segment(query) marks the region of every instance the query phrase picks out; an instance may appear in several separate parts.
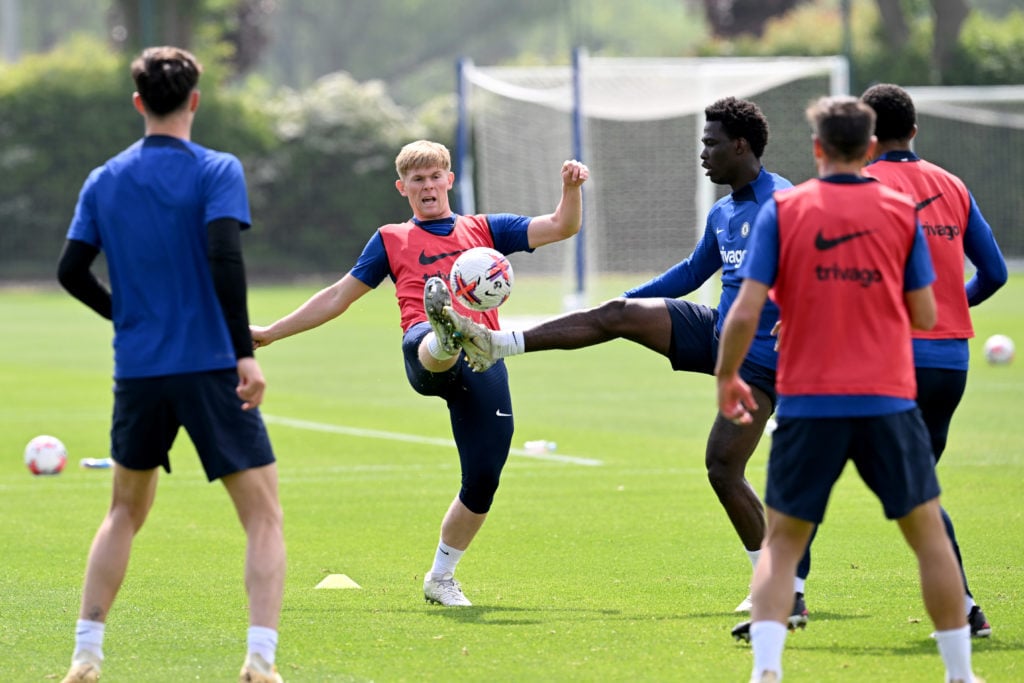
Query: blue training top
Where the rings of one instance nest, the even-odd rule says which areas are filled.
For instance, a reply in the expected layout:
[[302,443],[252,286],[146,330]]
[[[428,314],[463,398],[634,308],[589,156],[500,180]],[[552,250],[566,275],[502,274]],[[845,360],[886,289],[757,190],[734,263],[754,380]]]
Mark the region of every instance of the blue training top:
[[[742,281],[737,272],[747,254],[747,246],[758,211],[772,196],[775,191],[791,188],[793,184],[781,176],[761,168],[757,177],[749,184],[718,200],[708,214],[703,236],[688,258],[647,282],[625,292],[626,298],[655,297],[678,298],[694,291],[721,269],[722,290],[718,306],[719,317],[715,325],[719,333],[729,310],[736,298]],[[779,316],[778,308],[769,300],[763,309],[757,333],[746,358],[762,366],[774,369],[777,363],[777,353],[774,349],[775,340],[770,333]]]
[[137,378],[234,368],[236,360],[227,326],[214,288],[207,257],[207,225],[214,220],[227,218],[239,221],[246,229],[251,222],[243,169],[236,156],[211,150],[186,140],[154,134],[141,139],[93,171],[83,185],[66,238],[84,242],[104,251],[108,266],[113,304],[115,378]]

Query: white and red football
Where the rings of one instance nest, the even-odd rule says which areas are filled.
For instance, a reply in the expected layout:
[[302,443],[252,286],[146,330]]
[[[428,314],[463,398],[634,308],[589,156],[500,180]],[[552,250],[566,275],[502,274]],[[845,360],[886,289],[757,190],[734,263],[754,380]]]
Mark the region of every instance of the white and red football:
[[514,282],[512,266],[506,256],[494,249],[486,247],[475,247],[464,252],[455,261],[450,272],[449,280],[450,288],[455,298],[466,307],[479,311],[486,311],[497,307],[506,301],[511,293]]

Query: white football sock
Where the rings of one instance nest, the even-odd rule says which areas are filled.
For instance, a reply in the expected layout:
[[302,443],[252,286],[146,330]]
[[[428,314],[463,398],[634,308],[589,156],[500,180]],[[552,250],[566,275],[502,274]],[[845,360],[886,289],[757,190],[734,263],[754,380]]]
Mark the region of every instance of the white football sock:
[[446,574],[450,576],[454,574],[456,567],[465,550],[458,550],[449,546],[442,542],[439,542],[435,555],[434,562],[428,577],[434,579],[442,579]]
[[760,549],[756,550],[752,550],[744,549],[750,560],[752,567],[756,569],[757,564],[761,551]]
[[504,358],[510,356],[521,354],[525,352],[525,343],[522,331],[510,330],[498,330],[492,332],[491,337],[493,354],[497,358]]
[[806,580],[799,577],[794,577],[794,592],[803,594],[805,591],[805,584]]
[[946,668],[947,676],[946,681],[957,680],[968,682],[974,681],[971,662],[970,626],[966,625],[960,628],[943,631],[935,631],[934,637]]
[[105,623],[96,621],[79,619],[76,623],[75,642],[75,653],[85,650],[93,653],[101,659],[103,658],[102,647],[105,629]]
[[446,360],[451,358],[454,354],[447,353],[441,346],[436,336],[437,335],[431,335],[427,342],[427,349],[429,354],[434,358],[438,360]]
[[247,644],[248,652],[252,654],[258,654],[269,664],[273,664],[275,660],[276,650],[278,642],[278,632],[274,629],[257,626],[249,626],[247,634]]
[[782,676],[781,658],[787,634],[787,627],[779,622],[766,620],[753,622],[750,627],[750,636],[754,659],[752,679],[759,680],[762,672],[769,671],[776,672],[780,681]]

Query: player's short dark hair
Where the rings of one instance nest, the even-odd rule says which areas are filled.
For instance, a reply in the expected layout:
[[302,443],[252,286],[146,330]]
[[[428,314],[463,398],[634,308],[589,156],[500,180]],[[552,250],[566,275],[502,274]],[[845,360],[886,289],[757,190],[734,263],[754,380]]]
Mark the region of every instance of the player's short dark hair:
[[916,111],[911,96],[902,88],[893,84],[884,83],[871,86],[861,95],[861,100],[870,106],[876,114],[875,134],[879,141],[905,140],[911,137],[916,121]]
[[184,104],[197,84],[203,67],[189,51],[171,46],[148,47],[131,63],[131,74],[139,94],[148,111],[158,116],[163,116],[176,110]]
[[876,116],[874,110],[864,102],[852,96],[823,97],[810,104],[806,111],[807,119],[824,150],[825,154],[831,158],[846,161],[854,161],[865,156],[873,134]]
[[755,103],[733,97],[727,97],[717,101],[705,108],[705,117],[708,122],[715,121],[721,123],[723,130],[731,140],[742,138],[746,140],[756,158],[761,159],[768,140],[769,128],[767,119]]

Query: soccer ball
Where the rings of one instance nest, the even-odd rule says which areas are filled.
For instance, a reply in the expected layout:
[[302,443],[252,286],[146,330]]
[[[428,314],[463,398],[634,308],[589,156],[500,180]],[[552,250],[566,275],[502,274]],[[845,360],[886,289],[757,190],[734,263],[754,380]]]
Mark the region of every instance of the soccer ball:
[[994,365],[1004,365],[1008,364],[1013,360],[1015,353],[1015,349],[1013,341],[1005,335],[998,334],[990,337],[986,340],[984,347],[985,357],[989,364]]
[[62,471],[67,461],[67,452],[63,443],[55,437],[47,435],[41,435],[34,438],[26,445],[24,457],[26,466],[35,475],[56,475]]
[[450,287],[457,300],[468,308],[479,311],[485,311],[498,307],[508,299],[514,282],[513,270],[509,261],[502,253],[487,247],[476,247],[466,251],[457,258],[452,267],[449,278]]

